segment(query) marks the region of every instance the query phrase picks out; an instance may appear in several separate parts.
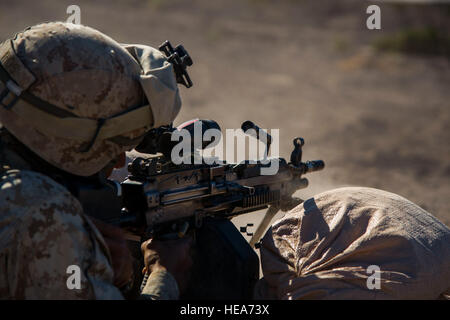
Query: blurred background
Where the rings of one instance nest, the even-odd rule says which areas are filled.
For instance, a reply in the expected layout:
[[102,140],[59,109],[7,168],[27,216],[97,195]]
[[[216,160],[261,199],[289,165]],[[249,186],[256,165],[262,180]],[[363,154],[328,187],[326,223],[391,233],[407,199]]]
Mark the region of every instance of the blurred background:
[[[77,4],[81,10],[81,23],[96,28],[122,43],[142,43],[156,47],[168,38],[174,44],[183,43],[193,58],[194,66],[189,70],[195,86],[189,90],[182,88],[183,107],[174,124],[196,117],[216,120],[223,128],[239,128],[244,120],[254,120],[261,128],[280,128],[280,155],[289,159],[293,137],[302,136],[305,140],[304,159],[324,159],[326,170],[310,175],[310,187],[297,195],[305,198],[339,186],[357,185],[384,189],[401,195],[416,203],[450,226],[450,4],[431,1],[287,0],[154,0],[46,1],[0,0],[0,42],[29,26],[46,21],[64,21],[70,16],[66,12],[68,5]],[[381,9],[381,30],[368,30],[366,7],[376,3]],[[257,221],[256,214],[236,222]]]

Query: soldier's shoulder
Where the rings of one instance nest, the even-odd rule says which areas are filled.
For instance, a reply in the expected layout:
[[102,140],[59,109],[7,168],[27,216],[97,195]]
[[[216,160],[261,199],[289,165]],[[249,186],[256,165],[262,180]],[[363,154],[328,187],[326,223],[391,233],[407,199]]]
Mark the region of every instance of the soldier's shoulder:
[[[37,299],[55,298],[70,299],[101,297],[112,298],[121,298],[120,292],[113,285],[113,273],[107,247],[100,233],[84,214],[80,203],[66,188],[49,177],[36,172],[23,170],[9,170],[0,176],[0,255],[8,260],[7,272],[0,274],[0,297],[4,289],[13,297]],[[66,283],[68,266],[74,264],[79,266],[83,272],[80,290],[67,290]]]
[[0,210],[1,216],[12,214],[17,218],[20,218],[20,215],[38,208],[42,210],[57,211],[73,214],[79,214],[82,210],[81,206],[77,199],[71,195],[69,191],[63,186],[44,174],[32,171],[24,170],[17,170],[13,169],[2,173],[0,179]]

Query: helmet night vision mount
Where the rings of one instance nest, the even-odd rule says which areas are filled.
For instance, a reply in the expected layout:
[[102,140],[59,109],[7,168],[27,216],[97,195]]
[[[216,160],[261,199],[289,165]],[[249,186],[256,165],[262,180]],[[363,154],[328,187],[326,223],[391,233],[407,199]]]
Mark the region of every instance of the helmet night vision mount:
[[181,45],[179,45],[174,48],[167,39],[158,49],[165,54],[169,63],[173,65],[176,76],[177,83],[182,84],[187,88],[191,88],[193,84],[187,71],[187,67],[192,66],[193,62],[191,58],[185,48]]

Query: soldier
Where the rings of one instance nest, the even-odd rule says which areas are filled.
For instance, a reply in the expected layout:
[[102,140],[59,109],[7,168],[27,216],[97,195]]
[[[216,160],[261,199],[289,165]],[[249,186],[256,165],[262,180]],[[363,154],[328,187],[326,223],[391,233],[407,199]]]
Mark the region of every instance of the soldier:
[[[80,203],[67,187],[73,179],[107,177],[115,165],[122,165],[124,152],[132,149],[140,142],[148,129],[171,123],[182,105],[172,66],[159,51],[150,47],[137,45],[122,45],[96,30],[85,26],[57,22],[36,25],[3,42],[0,47],[0,120],[3,125],[0,132],[0,299],[119,299],[124,298],[119,288],[126,286],[132,277],[131,257],[119,229],[92,219],[85,214]],[[189,259],[187,253],[189,242],[164,245],[157,242],[148,241],[141,246],[146,264],[145,272],[150,274],[141,296],[153,299],[177,299]],[[70,289],[67,284],[69,266],[75,266],[81,270],[80,289]]]

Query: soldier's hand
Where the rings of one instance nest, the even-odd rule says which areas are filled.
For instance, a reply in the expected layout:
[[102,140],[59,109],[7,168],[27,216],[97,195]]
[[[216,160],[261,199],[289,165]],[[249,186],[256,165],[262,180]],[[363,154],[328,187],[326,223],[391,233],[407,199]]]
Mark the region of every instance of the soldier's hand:
[[119,288],[126,286],[133,278],[133,259],[121,229],[98,220],[91,218],[94,223],[103,236],[106,243],[109,249],[112,260],[112,265],[114,272],[114,285]]
[[173,275],[177,282],[180,292],[182,292],[187,288],[189,277],[189,271],[193,263],[190,253],[190,249],[192,244],[192,240],[189,236],[178,240],[166,240],[162,241],[158,240],[150,239],[144,242],[141,246],[142,253],[144,257],[145,266],[143,272],[144,273],[150,273],[162,270],[167,271]]

